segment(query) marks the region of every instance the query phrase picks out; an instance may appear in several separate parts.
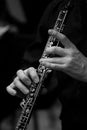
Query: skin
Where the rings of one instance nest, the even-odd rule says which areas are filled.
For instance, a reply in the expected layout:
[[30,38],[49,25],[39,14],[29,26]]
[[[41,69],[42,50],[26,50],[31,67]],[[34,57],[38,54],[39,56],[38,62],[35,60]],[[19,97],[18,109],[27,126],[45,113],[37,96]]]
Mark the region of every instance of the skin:
[[0,37],[4,35],[10,28],[9,25],[3,26],[1,24],[0,29]]
[[[45,59],[40,59],[39,62],[40,62],[45,66],[53,70],[59,71],[58,70],[62,71],[72,77],[78,80],[85,82],[87,82],[87,59],[76,47],[65,35],[56,31],[52,29],[51,29],[47,32],[51,35],[55,37],[63,44],[64,48],[62,48],[58,46],[55,47],[55,46],[47,48],[46,47],[46,52],[48,56],[49,54],[53,55],[53,57],[43,58]],[[40,82],[39,81],[39,78],[35,68],[31,67],[25,70],[19,70],[17,71],[17,75],[11,84],[6,88],[9,94],[14,95],[18,94],[16,93],[18,92],[14,89],[17,88],[24,94],[28,94],[29,90],[28,89],[31,84],[32,81],[36,83]],[[54,54],[58,55],[58,58],[56,55],[56,58]]]

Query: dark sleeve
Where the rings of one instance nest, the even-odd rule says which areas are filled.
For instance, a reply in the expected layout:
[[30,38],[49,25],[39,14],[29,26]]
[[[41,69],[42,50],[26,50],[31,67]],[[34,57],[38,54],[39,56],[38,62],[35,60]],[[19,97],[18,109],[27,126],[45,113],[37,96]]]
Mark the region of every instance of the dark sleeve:
[[87,58],[87,0],[85,0],[80,3],[81,8],[80,6],[81,11],[80,9],[81,14],[82,24],[82,36],[83,38],[81,42],[80,43],[79,45],[78,43],[78,48]]
[[37,67],[38,65],[38,61],[40,58],[44,50],[44,48],[48,38],[49,21],[49,17],[50,17],[52,11],[55,4],[55,1],[54,1],[50,3],[46,9],[43,15],[42,16],[42,17],[38,25],[36,33],[34,38],[33,39],[31,43],[29,43],[24,54],[23,59],[25,65],[27,65],[27,67],[32,66]]

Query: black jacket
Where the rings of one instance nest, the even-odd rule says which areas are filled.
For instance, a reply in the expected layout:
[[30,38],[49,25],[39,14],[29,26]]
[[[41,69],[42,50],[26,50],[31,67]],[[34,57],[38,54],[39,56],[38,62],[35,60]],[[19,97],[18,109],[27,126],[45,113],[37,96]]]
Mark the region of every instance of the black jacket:
[[[58,71],[53,71],[53,74],[47,78],[46,87],[48,89],[48,93],[45,95],[40,95],[40,98],[38,99],[38,103],[37,103],[40,108],[44,108],[49,107],[59,98],[62,103],[63,109],[62,107],[62,112],[61,117],[63,122],[62,123],[64,128],[67,129],[75,129],[76,127],[76,130],[82,128],[83,130],[83,126],[86,127],[87,117],[87,109],[86,105],[87,99],[87,83],[77,80],[62,72]],[[48,29],[53,28],[54,25],[58,15],[59,11],[64,7],[68,0],[53,0],[46,10],[42,17],[42,18],[38,26],[36,35],[34,39],[30,45],[28,46],[23,58],[26,65],[27,66],[32,66],[37,67],[39,63],[38,62],[41,56],[48,38]],[[83,0],[72,0],[72,1],[69,13],[68,14],[63,32],[76,46],[86,57],[87,55],[87,2]]]
[[[48,38],[48,29],[53,28],[59,12],[65,5],[69,1],[65,0],[55,0],[51,2],[51,3],[48,7],[43,15],[41,20],[38,26],[37,32],[35,37],[33,41],[27,48],[27,50],[24,55],[24,59],[26,62],[28,66],[32,66],[37,67],[39,63],[38,62],[41,56]],[[87,54],[87,33],[87,23],[86,25],[87,6],[86,1],[76,0],[72,0],[70,9],[68,15],[66,19],[65,28],[64,26],[63,32],[76,46],[86,57]],[[59,97],[65,104],[65,101],[71,101],[71,99],[74,100],[82,99],[86,100],[86,98],[85,98],[87,90],[86,89],[87,83],[85,83],[81,81],[75,79],[62,72],[59,71],[55,72],[52,73],[56,73],[56,75],[54,79],[53,77],[54,83],[56,79],[56,83],[52,85],[52,82],[50,85],[50,81],[45,84],[49,84],[48,90],[50,90],[47,92],[52,94],[52,95],[51,94],[52,100],[53,98],[52,96],[53,96],[52,91],[57,89],[56,93],[57,97]]]

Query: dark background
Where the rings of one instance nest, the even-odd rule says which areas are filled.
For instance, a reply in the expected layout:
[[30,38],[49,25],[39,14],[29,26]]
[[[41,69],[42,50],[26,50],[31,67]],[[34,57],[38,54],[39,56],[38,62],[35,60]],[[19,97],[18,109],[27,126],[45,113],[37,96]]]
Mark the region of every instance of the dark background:
[[12,82],[13,78],[15,75],[17,70],[20,68],[21,64],[21,59],[25,50],[27,44],[29,44],[27,40],[30,37],[34,35],[34,31],[35,32],[40,19],[41,18],[44,11],[47,6],[51,0],[20,0],[20,1],[22,5],[27,18],[27,23],[22,23],[19,21],[15,20],[15,18],[10,15],[10,11],[8,9],[7,1],[5,0],[0,0],[0,26],[6,25],[8,24],[14,27],[18,28],[19,31],[17,32],[13,30],[14,31],[9,31],[4,34],[0,39],[0,121],[6,117],[11,114],[16,110],[18,105],[19,105],[20,99],[17,97],[10,96],[6,91],[6,86],[10,84]]

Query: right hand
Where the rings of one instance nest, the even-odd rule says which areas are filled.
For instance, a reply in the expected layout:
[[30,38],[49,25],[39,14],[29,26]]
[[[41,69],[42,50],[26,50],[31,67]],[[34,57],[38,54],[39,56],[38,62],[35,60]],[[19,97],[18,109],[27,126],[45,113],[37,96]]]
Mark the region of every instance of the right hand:
[[22,92],[22,93],[26,95],[27,94],[29,93],[29,87],[31,84],[31,82],[38,83],[39,82],[39,78],[35,68],[31,67],[30,68],[23,70],[19,70],[17,71],[17,75],[14,79],[12,83],[8,86],[6,88],[8,93],[14,96],[17,95],[17,90],[14,88],[16,88]]

